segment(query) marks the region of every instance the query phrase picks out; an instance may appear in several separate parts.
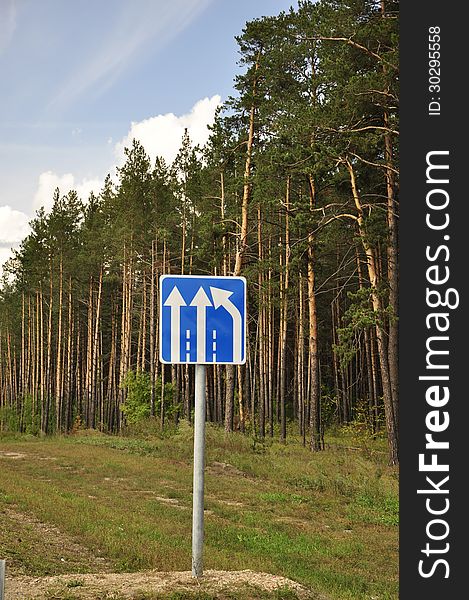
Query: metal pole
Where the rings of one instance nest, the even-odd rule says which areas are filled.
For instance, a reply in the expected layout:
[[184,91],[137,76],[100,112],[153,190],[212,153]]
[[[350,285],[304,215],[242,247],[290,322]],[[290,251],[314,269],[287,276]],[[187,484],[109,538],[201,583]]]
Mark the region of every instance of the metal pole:
[[205,365],[195,364],[195,408],[194,431],[194,460],[193,483],[193,512],[192,535],[192,577],[200,577],[203,575],[203,548],[204,526],[204,463],[205,441],[205,404],[206,382],[206,369]]
[[4,592],[5,572],[5,560],[1,559],[0,560],[0,600],[4,600]]

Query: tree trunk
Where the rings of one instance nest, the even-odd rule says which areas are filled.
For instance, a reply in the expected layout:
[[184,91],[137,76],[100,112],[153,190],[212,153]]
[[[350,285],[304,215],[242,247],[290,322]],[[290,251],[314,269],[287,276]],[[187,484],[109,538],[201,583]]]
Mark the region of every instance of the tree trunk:
[[67,431],[69,431],[72,425],[72,420],[73,416],[71,392],[72,388],[72,369],[73,359],[72,355],[73,349],[73,313],[72,290],[72,282],[70,276],[69,280],[68,307],[68,321],[67,344],[67,351],[66,364],[65,377],[64,394],[65,406],[66,422],[65,426]]
[[[385,133],[385,152],[387,199],[387,212],[388,234],[387,258],[389,293],[389,303],[392,313],[389,322],[388,355],[389,369],[394,417],[397,430],[398,428],[399,377],[398,372],[398,322],[397,317],[399,309],[398,305],[399,299],[398,243],[397,210],[397,203],[395,197],[396,186],[394,173],[392,169],[393,155],[392,141],[390,133]],[[387,111],[384,112],[384,121],[385,127],[389,127],[389,119]]]
[[38,294],[38,307],[39,325],[38,329],[39,355],[40,392],[42,411],[42,422],[41,431],[44,435],[48,433],[49,427],[49,398],[48,394],[46,395],[45,369],[44,360],[44,330],[43,307],[43,298],[42,287]]
[[56,412],[56,432],[59,433],[62,431],[62,391],[61,387],[62,375],[62,320],[63,298],[63,261],[61,256],[60,260],[59,271],[59,295],[58,314],[57,337],[56,373],[55,390],[55,394],[56,400],[55,404]]
[[100,327],[101,300],[102,294],[103,269],[101,266],[99,277],[96,307],[96,314],[94,324],[93,346],[92,355],[92,372],[91,381],[92,391],[91,414],[91,427],[95,429],[96,425],[97,395],[99,390],[97,374],[98,368],[99,333]]
[[87,339],[86,362],[85,382],[86,398],[86,402],[84,408],[84,415],[86,426],[90,428],[94,428],[94,421],[92,407],[93,383],[92,375],[93,367],[93,280],[90,276],[87,318]]
[[53,386],[52,385],[52,350],[53,342],[52,344],[53,318],[53,279],[52,262],[51,260],[49,273],[50,277],[49,308],[48,320],[47,339],[47,348],[46,371],[46,392],[48,395],[52,393]]
[[155,244],[153,239],[152,241],[151,256],[151,267],[150,290],[150,320],[149,324],[150,352],[150,379],[151,389],[150,412],[151,416],[155,417],[155,339]]
[[287,365],[287,342],[288,320],[288,298],[290,267],[290,233],[289,222],[290,198],[291,176],[287,177],[285,200],[285,240],[283,272],[282,278],[282,264],[280,265],[281,271],[280,286],[281,314],[279,344],[280,362],[280,402],[281,424],[281,441],[285,443],[287,434],[286,403]]
[[297,414],[300,434],[303,440],[303,445],[305,445],[306,432],[305,415],[305,401],[304,397],[305,393],[304,378],[304,310],[303,287],[303,277],[300,271],[299,276],[298,291],[299,295],[298,300],[298,315],[297,338]]
[[[318,451],[322,449],[321,440],[320,397],[319,368],[318,339],[317,309],[316,302],[315,277],[315,241],[313,233],[308,233],[308,253],[307,276],[308,298],[309,328],[309,394],[310,416],[310,447],[312,451]],[[310,210],[312,211],[316,205],[316,192],[314,178],[310,175],[308,178],[310,202]]]
[[[247,249],[248,223],[248,211],[251,192],[251,167],[255,125],[255,104],[252,102],[250,112],[246,156],[243,183],[243,193],[241,209],[241,223],[239,243],[236,255],[235,264],[233,275],[237,277],[241,275],[244,256]],[[226,372],[225,420],[225,431],[229,432],[233,430],[234,397],[235,367],[232,365],[226,365]],[[257,85],[257,75],[255,75],[252,93],[254,99]],[[255,66],[255,73],[258,69],[260,55]]]
[[386,333],[383,324],[384,313],[381,298],[378,291],[379,283],[375,252],[369,243],[365,226],[362,207],[352,163],[348,159],[346,163],[350,178],[352,192],[357,212],[357,222],[361,239],[367,259],[367,266],[371,289],[371,298],[376,320],[376,335],[383,392],[383,396],[388,443],[390,464],[394,465],[399,463],[398,448],[398,433],[396,425],[389,367],[388,358],[388,351]]

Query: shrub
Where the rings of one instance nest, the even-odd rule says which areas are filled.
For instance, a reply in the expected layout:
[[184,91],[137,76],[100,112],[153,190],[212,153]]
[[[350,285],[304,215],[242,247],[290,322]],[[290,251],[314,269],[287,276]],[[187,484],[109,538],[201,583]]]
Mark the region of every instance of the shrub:
[[151,402],[151,382],[149,374],[145,372],[136,372],[131,370],[127,372],[121,387],[127,391],[125,402],[121,406],[121,410],[125,415],[128,423],[133,424],[137,423],[150,416]]
[[[141,423],[150,416],[151,410],[151,382],[150,373],[138,371],[136,372],[131,370],[127,372],[121,387],[127,391],[125,402],[121,405],[121,409],[124,414],[129,425],[133,425]],[[172,417],[175,411],[179,410],[179,406],[175,406],[172,401],[173,391],[173,385],[167,382],[164,387],[164,393],[165,413],[166,417]],[[158,414],[160,410],[162,385],[160,376],[155,382],[154,391],[155,413]]]

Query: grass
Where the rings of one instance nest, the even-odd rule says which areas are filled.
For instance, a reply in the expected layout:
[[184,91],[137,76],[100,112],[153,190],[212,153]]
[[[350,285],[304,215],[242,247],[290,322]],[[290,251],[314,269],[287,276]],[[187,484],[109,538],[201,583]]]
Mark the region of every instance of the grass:
[[[367,442],[366,448],[349,450],[350,438],[335,431],[328,451],[313,454],[294,441],[284,445],[269,440],[261,444],[240,434],[227,435],[215,428],[207,426],[206,476],[205,567],[209,569],[264,571],[288,577],[335,600],[389,600],[397,598],[398,530],[398,483],[395,469],[387,467],[383,441]],[[0,508],[12,506],[19,512],[35,515],[40,521],[53,524],[100,556],[107,557],[117,571],[152,569],[167,571],[190,569],[191,536],[192,429],[185,424],[170,437],[147,436],[143,439],[89,433],[50,439],[0,437]],[[19,547],[11,535],[0,538],[0,555],[13,556],[18,564],[27,565],[36,575],[53,572],[53,558],[48,559],[46,550],[35,563],[30,555],[38,552],[36,542]],[[1,451],[25,454],[22,458],[7,457]],[[86,572],[88,565],[82,564],[72,572]],[[35,537],[33,530],[22,535]]]

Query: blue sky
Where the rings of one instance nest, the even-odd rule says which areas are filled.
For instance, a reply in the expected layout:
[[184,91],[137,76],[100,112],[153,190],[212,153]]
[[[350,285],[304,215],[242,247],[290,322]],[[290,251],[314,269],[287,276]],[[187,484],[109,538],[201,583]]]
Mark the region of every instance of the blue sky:
[[0,98],[0,263],[8,256],[10,247],[15,245],[28,233],[27,223],[39,206],[50,202],[51,190],[58,184],[64,194],[73,186],[85,198],[122,159],[122,150],[128,140],[138,135],[151,155],[164,154],[169,160],[178,146],[183,129],[186,125],[196,141],[204,141],[206,122],[211,120],[217,104],[232,93],[233,78],[237,72],[237,46],[234,36],[240,34],[246,21],[265,15],[275,15],[297,3],[285,0],[0,0],[0,70],[2,79]]

